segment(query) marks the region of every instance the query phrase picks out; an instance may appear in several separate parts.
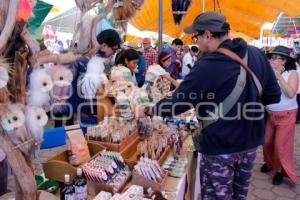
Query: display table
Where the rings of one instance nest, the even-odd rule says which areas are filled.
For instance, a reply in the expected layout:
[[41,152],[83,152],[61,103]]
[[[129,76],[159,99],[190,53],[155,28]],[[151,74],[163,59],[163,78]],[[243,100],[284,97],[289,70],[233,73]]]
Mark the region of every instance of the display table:
[[[165,184],[164,190],[168,196],[168,200],[179,200],[190,199],[186,193],[188,191],[192,191],[185,187],[189,186],[187,183],[189,173],[190,173],[194,176],[196,176],[195,186],[194,199],[192,200],[197,200],[200,192],[199,169],[199,164],[200,156],[198,156],[198,160],[196,162],[198,163],[197,168],[195,171],[190,171],[189,167],[186,168],[186,172],[184,176],[180,178],[176,178],[168,176],[166,179]],[[184,142],[182,151],[181,152],[180,156],[188,158],[188,162],[190,163],[194,157],[192,152],[188,151],[189,147],[192,143],[191,137],[189,136]],[[133,183],[129,182],[122,191],[123,192],[127,190],[132,184]],[[93,197],[89,195],[89,199],[93,200]],[[169,152],[169,156],[172,156],[172,152]],[[59,197],[59,193],[58,192],[57,197]],[[61,177],[63,177],[62,174]]]

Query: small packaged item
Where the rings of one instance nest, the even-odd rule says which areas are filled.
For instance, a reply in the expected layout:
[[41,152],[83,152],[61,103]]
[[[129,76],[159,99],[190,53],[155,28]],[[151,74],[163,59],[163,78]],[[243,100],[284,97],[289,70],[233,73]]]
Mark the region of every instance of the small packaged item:
[[163,169],[167,170],[170,176],[179,178],[182,177],[185,173],[185,169],[187,165],[188,161],[186,158],[180,157],[168,157],[162,165]]
[[95,158],[82,166],[83,171],[88,180],[104,184],[109,185],[113,188],[113,192],[117,192],[124,184],[127,180],[131,173],[129,171],[125,164],[123,159],[119,153],[107,151],[102,155],[100,155]]
[[77,129],[75,130],[67,131],[66,136],[67,134],[67,145],[69,161],[72,165],[77,165],[75,166],[82,164],[86,162],[90,159],[90,154],[87,143],[84,137],[83,133],[81,129]]
[[110,200],[112,198],[112,194],[108,192],[102,191],[92,200]]

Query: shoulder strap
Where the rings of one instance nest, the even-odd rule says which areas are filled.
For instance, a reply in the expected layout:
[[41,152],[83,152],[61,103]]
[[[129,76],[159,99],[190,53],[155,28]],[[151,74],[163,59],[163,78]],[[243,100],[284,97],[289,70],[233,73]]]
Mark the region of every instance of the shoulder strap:
[[259,80],[252,70],[248,67],[247,63],[246,63],[236,54],[230,50],[225,48],[219,48],[218,47],[217,52],[224,54],[240,64],[251,76],[258,90],[260,97],[262,94],[262,86]]
[[[202,126],[202,128],[204,128],[217,121],[220,115],[224,116],[228,114],[229,112],[234,106],[237,102],[241,95],[244,90],[246,83],[246,77],[247,73],[245,69],[242,67],[240,67],[240,73],[236,82],[235,86],[229,95],[219,104],[218,109],[218,116],[215,115],[214,112],[206,111],[208,114],[210,119],[208,120],[204,120],[201,122]],[[243,62],[247,64],[248,60],[248,52],[246,52],[246,54],[244,58],[243,57]]]

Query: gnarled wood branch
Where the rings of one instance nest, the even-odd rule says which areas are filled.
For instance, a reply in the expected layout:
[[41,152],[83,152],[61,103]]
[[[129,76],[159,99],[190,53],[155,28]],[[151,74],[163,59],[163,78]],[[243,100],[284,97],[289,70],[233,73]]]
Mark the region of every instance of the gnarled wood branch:
[[108,15],[108,13],[112,11],[114,3],[114,1],[112,0],[110,1],[109,1],[107,5],[103,11],[99,16],[97,16],[93,19],[91,32],[91,36],[92,48],[97,48],[99,45],[97,41],[96,35],[96,31],[97,25],[101,20],[105,18],[106,15]]
[[95,1],[91,4],[92,0],[88,2],[80,0],[76,0],[76,3],[82,12],[81,14],[82,16],[79,23],[77,25],[76,30],[79,30],[79,33],[74,35],[73,41],[74,39],[74,42],[77,38],[78,40],[76,51],[77,52],[82,54],[86,52],[90,52],[87,54],[93,53],[98,51],[99,45],[96,38],[96,29],[99,22],[112,10],[115,0],[108,1],[108,2],[102,13],[98,16],[94,17],[89,14],[90,13],[84,12],[84,9],[91,9],[87,7],[89,6],[87,5],[94,5],[93,3],[97,2],[98,3],[100,1]]
[[67,64],[72,63],[79,59],[82,55],[80,54],[75,54],[72,52],[70,52],[62,54],[54,54],[50,52],[47,50],[43,50],[31,57],[29,60],[30,65],[34,68],[35,68],[43,64],[50,63],[63,64]]
[[29,32],[27,28],[27,26],[24,26],[22,31],[20,35],[21,35],[22,40],[28,45],[30,53],[32,54],[30,55],[34,55],[38,53],[39,51],[40,53],[40,46],[37,42],[32,36]]
[[98,3],[100,3],[104,0],[75,0],[76,5],[81,11],[82,12],[84,13],[88,11],[92,8]]
[[[2,53],[13,31],[15,25],[16,19],[15,21],[18,10],[19,0],[10,0],[9,7],[8,6],[7,16],[5,21],[5,25],[1,33],[0,38],[0,53]],[[6,3],[4,2],[0,2],[1,3]]]
[[12,169],[17,181],[16,187],[18,187],[16,191],[20,191],[22,195],[16,195],[16,200],[36,200],[38,197],[36,185],[34,176],[32,171],[30,167],[25,160],[20,150],[16,149],[15,150],[11,150],[14,146],[8,137],[4,132],[4,131],[1,126],[0,129],[0,146],[2,150],[3,150],[7,157],[7,160]]

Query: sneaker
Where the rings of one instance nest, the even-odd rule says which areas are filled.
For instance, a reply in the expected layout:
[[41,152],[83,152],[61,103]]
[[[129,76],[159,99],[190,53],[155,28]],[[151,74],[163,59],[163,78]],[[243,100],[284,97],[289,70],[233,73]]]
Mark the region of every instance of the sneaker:
[[268,166],[267,163],[264,163],[260,169],[261,172],[263,173],[267,173],[271,171]]
[[273,178],[272,180],[272,184],[275,185],[280,185],[283,181],[283,174],[279,172],[277,172]]

